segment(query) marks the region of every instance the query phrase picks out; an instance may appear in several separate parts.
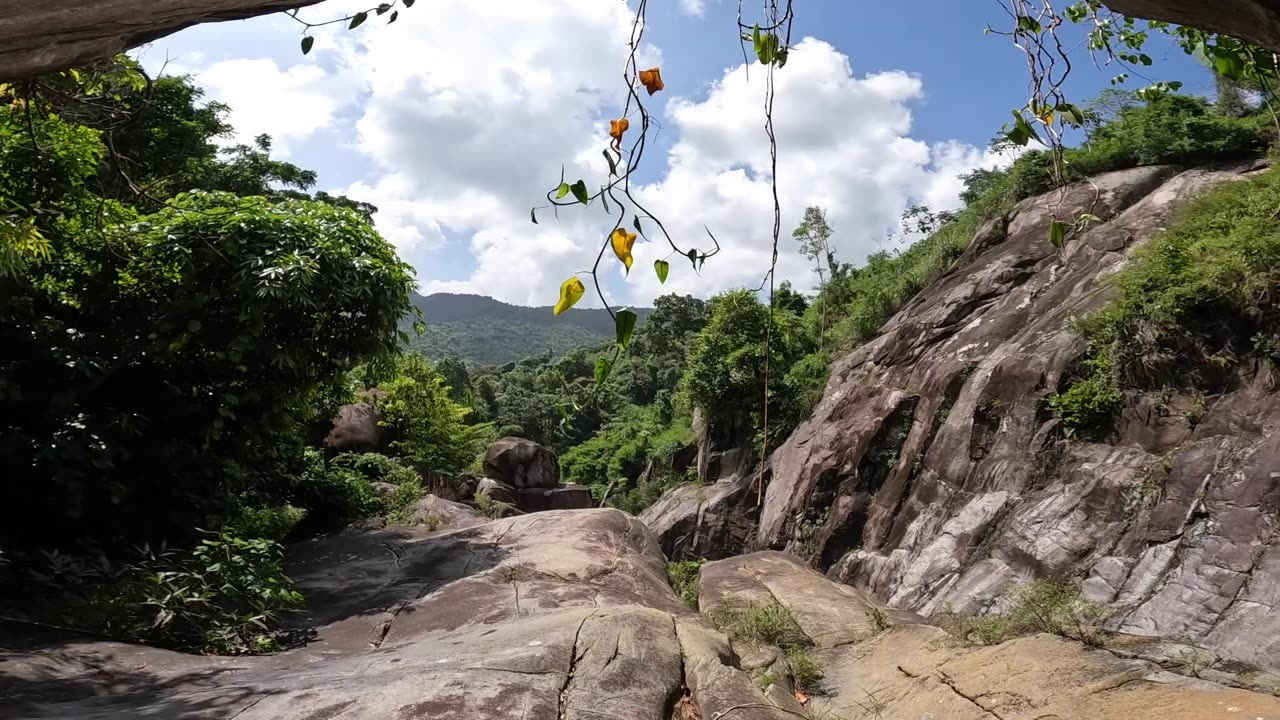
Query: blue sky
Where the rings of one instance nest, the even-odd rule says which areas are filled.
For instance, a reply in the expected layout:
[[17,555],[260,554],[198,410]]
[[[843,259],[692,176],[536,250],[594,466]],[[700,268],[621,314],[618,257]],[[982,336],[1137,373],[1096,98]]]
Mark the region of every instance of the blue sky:
[[[606,121],[618,112],[630,12],[623,0],[489,0],[429,0],[403,11],[397,24],[385,28],[375,18],[351,33],[337,28],[318,32],[315,50],[304,58],[298,50],[301,28],[283,15],[198,27],[164,39],[141,52],[148,68],[192,73],[212,97],[228,103],[242,137],[271,133],[283,157],[320,173],[320,187],[373,202],[381,208],[376,224],[416,269],[423,291],[475,292],[522,304],[551,304],[565,275],[589,265],[612,221],[595,209],[569,211],[533,227],[527,215],[566,164],[570,175],[603,181]],[[985,154],[986,143],[1028,92],[1025,61],[1007,39],[983,33],[984,26],[1008,20],[997,0],[915,3],[797,0],[792,61],[778,73],[779,179],[785,221],[779,275],[807,288],[816,280],[787,237],[808,203],[824,205],[837,228],[837,253],[854,262],[881,248],[901,209],[920,200],[939,208],[956,205],[957,173],[1010,160]],[[703,245],[705,223],[727,247],[696,276],[685,264],[662,287],[653,276],[651,263],[668,252],[655,244],[638,244],[636,270],[627,278],[614,260],[604,275],[611,302],[645,304],[664,290],[703,295],[757,281],[767,267],[772,219],[760,101],[763,75],[759,67],[744,75],[735,26],[736,3],[726,0],[650,0],[645,63],[661,65],[666,88],[649,103],[663,125],[637,176],[637,195],[659,212],[681,244]],[[1167,41],[1153,39],[1151,78],[1184,80],[1188,92],[1209,92],[1209,73]],[[1108,86],[1115,69],[1095,69],[1081,51],[1069,89],[1082,100]],[[305,11],[308,18],[328,19],[365,3],[333,0]]]

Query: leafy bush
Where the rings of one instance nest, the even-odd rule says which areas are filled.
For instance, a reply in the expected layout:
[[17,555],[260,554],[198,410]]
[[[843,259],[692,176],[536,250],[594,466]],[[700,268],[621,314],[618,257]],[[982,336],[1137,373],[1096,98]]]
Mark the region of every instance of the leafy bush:
[[1071,384],[1064,392],[1052,394],[1046,398],[1046,404],[1062,418],[1068,437],[1080,437],[1088,439],[1097,439],[1105,436],[1110,427],[1115,414],[1120,409],[1122,402],[1121,394],[1110,377],[1100,374]]
[[275,627],[283,614],[298,609],[303,601],[282,569],[282,549],[278,543],[264,539],[244,539],[222,532],[209,534],[192,549],[184,552],[161,549],[126,569],[121,579],[97,593],[87,611],[101,616],[101,624],[109,633],[138,642],[151,643],[184,651],[234,655],[280,650],[281,638]]
[[[693,435],[687,416],[681,415],[664,424],[660,408],[629,406],[624,408],[592,437],[571,448],[560,457],[562,476],[566,483],[587,485],[599,501],[611,482],[615,485],[609,497],[609,505],[635,513],[641,511],[658,498],[666,488],[684,479],[683,473],[671,469],[671,462],[676,451],[692,442]],[[642,472],[652,462],[656,474],[646,482],[636,483]]]
[[378,388],[383,391],[374,401],[384,416],[383,423],[393,434],[392,451],[419,466],[450,474],[460,473],[472,466],[494,436],[492,426],[488,424],[470,425],[465,422],[471,410],[453,401],[443,378],[425,358],[415,355],[403,355],[398,359],[394,375]]
[[285,540],[305,517],[307,513],[305,509],[286,504],[271,506],[251,506],[241,508],[238,513],[224,523],[221,529],[234,536],[251,539],[263,539],[279,542]]
[[405,465],[398,459],[374,453],[344,453],[336,456],[330,461],[330,470],[354,473],[371,483],[387,483],[395,486],[396,490],[389,495],[381,497],[378,510],[393,524],[402,524],[407,522],[417,502],[424,494],[422,479],[417,471]]
[[698,603],[697,586],[700,570],[706,560],[697,560],[668,562],[666,569],[669,582],[678,597],[692,609],[698,610]]
[[323,454],[318,450],[306,449],[306,468],[294,479],[289,494],[293,504],[305,508],[307,512],[302,527],[306,534],[316,534],[339,529],[352,521],[378,514],[383,506],[368,477],[339,463],[326,464]]

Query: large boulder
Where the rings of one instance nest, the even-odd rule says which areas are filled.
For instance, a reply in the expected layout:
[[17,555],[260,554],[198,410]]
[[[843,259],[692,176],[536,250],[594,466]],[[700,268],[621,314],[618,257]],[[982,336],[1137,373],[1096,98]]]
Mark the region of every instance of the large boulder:
[[551,488],[559,483],[559,466],[556,454],[534,441],[516,437],[505,437],[496,441],[488,448],[483,463],[484,471],[487,476],[518,489],[527,488]]
[[523,488],[515,491],[515,504],[522,512],[540,512],[552,510],[587,509],[594,507],[594,501],[589,488],[584,486],[562,484],[552,488]]
[[385,448],[388,438],[386,429],[381,426],[382,414],[372,403],[362,401],[342,406],[334,419],[332,428],[323,441],[324,446],[337,452],[374,452]]
[[471,527],[482,524],[487,521],[470,506],[440,498],[432,494],[428,494],[416,503],[409,524],[415,526],[424,526],[430,530],[454,530]]
[[696,558],[720,559],[743,552],[753,540],[758,513],[755,505],[756,493],[753,475],[743,474],[722,478],[708,485],[693,483],[679,485],[666,491],[654,504],[644,510],[639,517],[658,537],[667,556],[673,560]]
[[[1045,399],[1066,386],[1085,347],[1071,321],[1105,305],[1116,289],[1107,281],[1181,209],[1206,190],[1250,175],[1258,164],[1185,171],[1170,167],[1146,167],[1109,173],[1046,196],[1028,199],[981,229],[953,267],[894,316],[876,337],[833,365],[823,399],[771,458],[756,547],[789,549],[834,578],[879,596],[892,605],[930,615],[947,607],[972,614],[998,610],[1013,587],[1036,577],[1082,578],[1088,598],[1111,606],[1114,630],[1137,634],[1184,637],[1238,660],[1280,670],[1280,546],[1276,542],[1280,503],[1280,397],[1276,370],[1269,361],[1244,362],[1236,386],[1213,398],[1130,396],[1109,437],[1096,441],[1066,437],[1060,421],[1046,410]],[[1092,213],[1098,221],[1059,250],[1046,241],[1055,211],[1060,218]]]

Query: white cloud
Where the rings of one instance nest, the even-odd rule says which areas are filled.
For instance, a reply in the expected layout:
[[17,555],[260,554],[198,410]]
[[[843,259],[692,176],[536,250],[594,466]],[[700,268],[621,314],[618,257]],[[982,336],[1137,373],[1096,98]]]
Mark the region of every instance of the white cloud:
[[682,11],[687,14],[699,17],[703,16],[705,9],[705,4],[704,0],[680,0],[680,6]]
[[[619,112],[626,93],[620,80],[633,18],[624,0],[488,0],[441,0],[401,12],[399,22],[388,26],[373,18],[355,33],[333,26],[318,32],[312,56],[288,68],[259,58],[209,64],[196,77],[215,97],[234,106],[237,129],[246,137],[266,131],[286,143],[356,117],[353,128],[341,128],[377,170],[363,182],[348,177],[332,189],[378,205],[377,226],[416,268],[424,291],[477,292],[520,304],[550,304],[568,273],[590,267],[611,221],[596,209],[567,208],[558,221],[547,210],[531,225],[528,212],[559,179],[563,163],[566,176],[603,184],[607,121]],[[814,278],[789,235],[807,204],[825,206],[837,231],[836,251],[846,261],[860,262],[897,224],[899,214],[910,202],[924,202],[939,210],[955,206],[961,185],[953,176],[972,167],[997,161],[977,149],[954,142],[931,146],[912,138],[912,104],[926,93],[920,78],[898,70],[858,76],[845,56],[827,43],[805,38],[776,75],[779,196],[783,210],[778,276],[806,288]],[[699,98],[654,97],[648,105],[663,118],[662,145],[651,145],[644,161],[657,181],[635,189],[636,196],[663,220],[678,244],[710,249],[704,224],[724,246],[698,276],[676,256],[667,285],[659,286],[650,266],[671,249],[645,242],[636,247],[637,267],[625,285],[617,262],[607,255],[609,292],[623,302],[645,303],[664,291],[707,295],[729,287],[758,284],[768,267],[773,222],[768,143],[762,129],[763,67],[732,67]],[[475,263],[469,278],[447,279],[432,271],[439,253],[458,254],[462,242]],[[342,14],[345,4],[328,3],[306,11],[319,20]],[[658,50],[644,47],[641,67],[661,63]],[[702,10],[701,0],[681,0],[686,11]]]
[[[782,216],[777,279],[790,279],[800,288],[810,289],[816,279],[791,236],[807,205],[824,206],[836,231],[835,250],[843,260],[857,262],[879,249],[886,234],[896,228],[901,210],[912,201],[924,202],[936,209],[955,208],[962,185],[954,176],[990,159],[975,148],[952,142],[933,147],[911,138],[911,102],[924,96],[921,79],[896,70],[857,77],[844,56],[827,43],[807,38],[797,46],[784,70],[777,71],[774,121],[778,144],[778,190]],[[703,224],[714,230],[724,249],[707,263],[700,277],[686,264],[674,262],[670,280],[662,287],[652,273],[639,273],[634,285],[638,298],[647,299],[666,291],[702,294],[738,286],[757,287],[768,270],[772,246],[773,208],[768,140],[761,129],[765,70],[758,65],[729,69],[702,101],[673,100],[667,112],[679,140],[670,152],[668,173],[662,181],[641,190],[641,195],[679,240],[705,247]],[[671,252],[669,247],[651,243],[636,253],[643,266]]]
[[[297,64],[282,69],[272,58],[241,58],[222,61],[193,69],[198,81],[206,90],[210,99],[221,101],[231,108],[229,120],[236,132],[232,142],[250,144],[253,138],[264,133],[273,137],[275,154],[288,157],[290,141],[303,139],[316,132],[333,126],[339,109],[345,104],[352,87],[351,79],[343,73],[329,73],[317,65]],[[188,57],[186,63],[199,62],[200,57]]]

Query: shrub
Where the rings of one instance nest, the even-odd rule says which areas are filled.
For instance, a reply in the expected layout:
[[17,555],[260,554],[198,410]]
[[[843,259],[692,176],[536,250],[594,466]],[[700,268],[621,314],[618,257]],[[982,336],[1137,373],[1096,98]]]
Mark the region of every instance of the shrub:
[[292,505],[244,507],[234,516],[223,524],[222,529],[233,536],[254,539],[263,539],[279,542],[285,540],[306,516],[306,510]]
[[419,466],[455,475],[468,469],[494,438],[493,425],[486,423],[470,425],[465,422],[471,410],[453,401],[443,378],[425,358],[417,355],[403,355],[398,359],[394,376],[379,386],[383,392],[375,401],[384,418],[382,422],[392,433],[391,450]]
[[282,569],[283,550],[278,543],[261,538],[247,539],[222,532],[210,533],[191,550],[148,552],[144,560],[127,568],[119,581],[100,590],[91,600],[88,613],[102,616],[100,625],[113,635],[184,651],[234,655],[273,651],[281,648],[280,635],[275,628],[281,616],[300,607],[302,599]]
[[678,597],[693,610],[698,610],[698,601],[697,586],[700,570],[706,560],[700,559],[696,560],[669,562],[666,568],[669,582]]
[[1122,396],[1110,377],[1096,375],[1072,384],[1064,392],[1052,394],[1046,398],[1047,405],[1062,418],[1068,436],[1095,439],[1105,435],[1122,404]]
[[890,628],[893,624],[885,610],[878,607],[872,607],[866,613],[868,620],[874,631],[881,632]]
[[822,667],[806,647],[798,646],[791,646],[785,649],[785,655],[788,671],[796,690],[803,692],[813,692],[824,675]]
[[294,504],[307,508],[307,514],[301,526],[309,533],[320,533],[339,529],[350,522],[377,514],[381,510],[382,504],[370,481],[360,473],[338,465],[327,465],[320,450],[308,449],[306,453],[307,464],[302,473],[294,479],[290,494]]
[[1010,607],[1008,614],[977,617],[958,616],[948,610],[938,616],[945,628],[963,642],[984,645],[998,644],[1014,638],[1040,632],[1048,633],[1076,640],[1092,646],[1101,645],[1107,634],[1100,627],[1107,617],[1104,606],[1084,600],[1079,586],[1069,582],[1038,580],[1018,587],[1009,595]]
[[711,618],[716,627],[732,639],[743,639],[784,648],[809,646],[811,642],[800,627],[789,608],[775,601],[761,607],[752,603],[744,606],[727,602],[712,613]]

